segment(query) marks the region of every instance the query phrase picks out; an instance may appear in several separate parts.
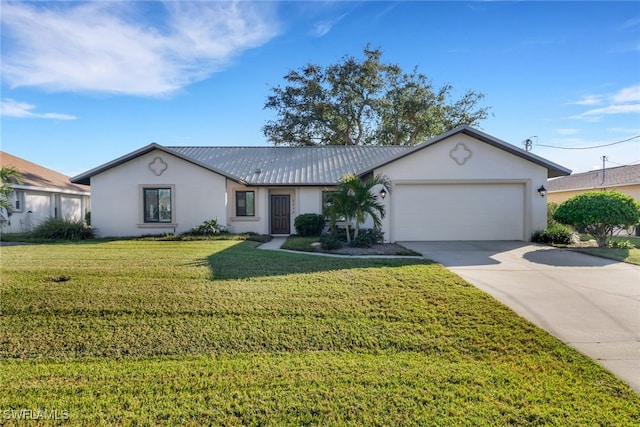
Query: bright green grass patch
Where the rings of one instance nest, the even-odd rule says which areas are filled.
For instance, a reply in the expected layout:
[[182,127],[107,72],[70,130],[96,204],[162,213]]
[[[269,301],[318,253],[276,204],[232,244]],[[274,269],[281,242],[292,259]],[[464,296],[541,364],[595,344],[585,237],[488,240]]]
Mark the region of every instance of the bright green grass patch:
[[6,362],[1,372],[11,372],[3,381],[2,401],[6,407],[67,411],[71,425],[119,424],[133,420],[138,423],[157,425],[306,425],[529,425],[631,425],[640,414],[635,397],[611,377],[579,356],[566,354],[570,361],[585,372],[566,370],[567,361],[548,354],[519,358],[510,362],[453,362],[419,353],[365,354],[313,352],[303,353],[220,356],[173,359],[166,358],[113,360],[107,359],[66,362]]
[[573,248],[573,250],[584,253],[604,258],[611,259],[632,264],[640,265],[640,249],[636,248],[630,249],[604,248],[598,248],[594,247],[592,248]]
[[594,424],[629,425],[640,416],[640,397],[600,366],[566,346],[440,266],[424,260],[331,258],[257,250],[252,242],[131,240],[88,244],[0,247],[2,263],[0,337],[0,411],[25,409],[68,410],[70,424],[235,425],[330,424],[337,425],[486,424]]
[[[600,257],[633,264],[640,265],[640,237],[634,236],[615,236],[611,239],[618,242],[623,241],[629,242],[636,247],[630,249],[614,248],[599,248],[595,247],[581,248],[572,248],[572,250]],[[584,234],[580,234],[580,241],[588,241],[592,240],[591,236]]]
[[312,252],[316,250],[311,244],[321,241],[319,236],[302,237],[298,236],[289,236],[286,240],[281,247],[282,249],[295,250],[301,251]]

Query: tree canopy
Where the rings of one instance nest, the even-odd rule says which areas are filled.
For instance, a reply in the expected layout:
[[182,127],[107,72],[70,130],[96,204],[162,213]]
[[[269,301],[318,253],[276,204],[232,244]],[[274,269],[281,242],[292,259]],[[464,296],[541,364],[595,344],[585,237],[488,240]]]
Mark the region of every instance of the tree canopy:
[[640,203],[636,202],[632,197],[615,191],[592,191],[577,195],[560,204],[553,214],[553,218],[559,222],[583,229],[590,235],[595,238],[599,247],[607,247],[616,229],[622,229],[636,225],[640,222]]
[[439,87],[434,86],[429,79],[415,68],[409,73],[405,73],[398,65],[381,62],[382,50],[364,48],[364,60],[359,60],[351,56],[345,56],[339,63],[327,66],[308,64],[297,70],[290,71],[284,78],[286,85],[272,88],[272,94],[268,97],[264,108],[275,111],[277,118],[267,122],[263,129],[264,136],[276,145],[306,146],[313,145],[412,145],[461,125],[476,125],[488,116],[488,108],[478,106],[484,95],[474,91],[468,91],[459,98],[452,101],[454,87],[449,84]]

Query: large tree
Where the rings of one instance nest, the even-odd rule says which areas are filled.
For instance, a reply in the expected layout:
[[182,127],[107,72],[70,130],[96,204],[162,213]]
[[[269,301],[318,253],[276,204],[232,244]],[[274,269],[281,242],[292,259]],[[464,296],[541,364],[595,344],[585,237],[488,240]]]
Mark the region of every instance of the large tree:
[[381,62],[382,50],[365,47],[364,59],[360,61],[351,56],[345,56],[339,63],[325,67],[309,64],[298,70],[291,70],[284,78],[286,85],[273,88],[264,108],[274,110],[277,117],[266,124],[263,128],[264,135],[276,145],[306,146],[311,145],[412,145],[447,131],[461,124],[476,125],[488,116],[488,108],[478,106],[484,95],[473,91],[468,91],[458,99],[453,100],[453,87],[449,84],[436,88],[426,76],[415,70],[406,74],[398,65]]

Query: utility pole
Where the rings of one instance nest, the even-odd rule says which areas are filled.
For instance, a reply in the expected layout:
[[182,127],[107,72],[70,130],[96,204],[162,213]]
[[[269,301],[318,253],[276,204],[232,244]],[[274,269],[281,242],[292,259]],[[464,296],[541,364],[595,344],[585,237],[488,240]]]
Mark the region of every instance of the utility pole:
[[603,187],[605,183],[605,163],[608,159],[606,155],[605,157],[604,154],[601,158],[602,162],[602,183]]

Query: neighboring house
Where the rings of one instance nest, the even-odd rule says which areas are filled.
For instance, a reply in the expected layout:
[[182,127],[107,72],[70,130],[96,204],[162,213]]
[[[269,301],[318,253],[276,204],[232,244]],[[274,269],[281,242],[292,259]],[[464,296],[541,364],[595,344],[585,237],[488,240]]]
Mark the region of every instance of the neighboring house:
[[630,165],[610,168],[600,169],[582,173],[578,173],[563,177],[550,179],[547,185],[548,191],[548,201],[560,204],[569,198],[588,191],[601,190],[614,190],[632,197],[637,201],[640,201],[640,164],[638,165]]
[[436,240],[529,240],[532,232],[546,228],[546,200],[537,190],[547,183],[547,178],[571,174],[569,170],[468,126],[463,126],[412,147],[386,146],[265,147],[166,147],[154,143],[72,178],[73,183],[91,185],[92,199],[92,224],[100,236],[124,236],[185,232],[208,219],[216,219],[232,231],[279,235],[294,234],[293,221],[298,214],[323,212],[323,192],[331,190],[343,174],[353,172],[361,176],[384,174],[393,183],[383,201],[387,213],[381,225],[386,241]]
[[0,167],[12,167],[22,173],[22,182],[13,184],[13,193],[11,203],[14,211],[9,215],[5,212],[1,212],[3,216],[8,216],[6,226],[2,227],[2,232],[13,233],[30,231],[41,222],[51,217],[81,220],[90,209],[90,187],[71,183],[68,176],[62,174],[10,154],[0,151]]

